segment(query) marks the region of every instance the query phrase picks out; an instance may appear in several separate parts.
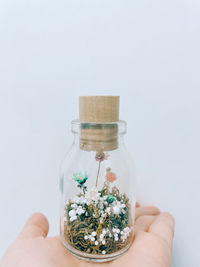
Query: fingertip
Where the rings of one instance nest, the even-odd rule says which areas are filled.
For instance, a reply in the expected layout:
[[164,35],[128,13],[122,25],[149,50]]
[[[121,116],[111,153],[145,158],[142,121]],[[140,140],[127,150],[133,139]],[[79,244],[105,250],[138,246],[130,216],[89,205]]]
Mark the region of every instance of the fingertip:
[[140,203],[138,202],[137,201],[135,206],[137,207],[135,208],[140,207]]
[[167,218],[174,224],[175,223],[175,219],[173,215],[171,213],[167,212],[162,212],[161,215]]
[[19,235],[19,238],[32,238],[41,236],[42,237],[46,237],[48,233],[49,229],[49,224],[47,219],[42,213],[36,212],[28,219],[24,226],[24,227]]
[[151,209],[154,214],[152,215],[159,215],[160,213],[160,209],[158,207],[154,206],[150,206],[149,208],[151,208]]
[[45,215],[39,212],[35,212],[35,214],[34,212],[28,220],[29,223],[39,227],[43,230],[46,235],[48,234],[49,228],[49,224],[48,220]]
[[164,218],[167,224],[173,229],[174,229],[175,223],[175,218],[174,217],[171,213],[167,212],[163,212],[159,215]]
[[149,229],[149,232],[155,234],[167,242],[167,243],[171,250],[174,236],[174,218],[170,213],[166,212],[161,212],[156,218],[152,224]]
[[150,226],[153,222],[155,220],[156,216],[152,215],[142,215],[144,216],[140,216],[136,221],[135,224],[135,228],[136,232],[143,231],[143,232],[147,232]]
[[29,219],[31,219],[43,222],[48,223],[48,219],[47,218],[43,213],[39,212],[36,212],[32,214]]
[[160,214],[160,211],[157,207],[153,206],[144,206],[136,208],[135,219],[136,219],[141,216],[146,215],[153,215],[155,216]]

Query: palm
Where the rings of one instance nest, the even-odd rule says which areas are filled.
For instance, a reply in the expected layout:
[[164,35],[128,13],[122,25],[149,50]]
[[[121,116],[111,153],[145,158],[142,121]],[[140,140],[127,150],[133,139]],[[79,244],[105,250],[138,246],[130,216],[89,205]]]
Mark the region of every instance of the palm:
[[93,263],[80,260],[71,255],[63,246],[59,238],[57,237],[46,237],[48,230],[47,222],[45,222],[45,218],[40,215],[34,215],[41,218],[32,223],[28,222],[19,237],[8,250],[1,263],[1,267],[12,267],[10,266],[23,267],[27,266],[34,267],[82,267],[99,266],[122,267],[120,266],[133,267],[167,267],[171,266],[171,252],[174,224],[172,216],[167,213],[162,213],[158,215],[159,211],[153,207],[140,207],[136,209],[136,227],[135,225],[136,232],[134,241],[130,249],[121,257],[114,261],[102,264],[103,263]]

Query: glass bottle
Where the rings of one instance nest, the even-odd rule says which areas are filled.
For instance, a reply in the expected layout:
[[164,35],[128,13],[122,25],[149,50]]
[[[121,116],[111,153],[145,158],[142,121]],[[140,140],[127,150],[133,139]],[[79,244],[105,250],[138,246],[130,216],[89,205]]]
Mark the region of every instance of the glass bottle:
[[126,132],[126,122],[118,120],[119,114],[119,97],[115,96],[84,96],[79,98],[79,120],[72,121],[72,132],[74,135],[74,141],[62,165],[60,182],[62,196],[60,226],[60,233],[63,244],[71,253],[79,258],[99,262],[103,262],[112,260],[118,257],[128,250],[132,242],[134,233],[135,203],[135,186],[134,182],[135,178],[135,174],[134,165],[124,143],[124,135]]

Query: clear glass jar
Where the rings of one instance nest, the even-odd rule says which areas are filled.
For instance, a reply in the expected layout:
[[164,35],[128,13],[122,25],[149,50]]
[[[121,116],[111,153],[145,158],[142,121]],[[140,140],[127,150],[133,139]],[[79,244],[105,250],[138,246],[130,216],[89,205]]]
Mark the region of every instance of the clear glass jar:
[[[112,122],[106,123],[86,123],[76,120],[72,122],[72,131],[74,135],[74,140],[72,145],[62,164],[61,171],[60,187],[62,196],[60,226],[60,233],[63,244],[70,252],[79,258],[99,262],[109,261],[115,259],[128,250],[132,242],[134,233],[135,205],[135,172],[134,165],[124,143],[124,135],[126,132],[126,125],[125,121]],[[94,139],[100,130],[102,138]],[[87,132],[87,138],[85,138],[84,132],[85,128]],[[112,138],[107,134],[112,132]]]

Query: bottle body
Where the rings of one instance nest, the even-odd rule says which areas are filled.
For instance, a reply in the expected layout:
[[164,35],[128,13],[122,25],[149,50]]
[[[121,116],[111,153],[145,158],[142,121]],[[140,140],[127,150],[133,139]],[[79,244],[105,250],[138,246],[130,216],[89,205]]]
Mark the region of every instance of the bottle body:
[[[62,196],[60,226],[60,233],[62,241],[66,248],[76,256],[83,259],[101,262],[112,260],[118,257],[126,251],[131,245],[134,233],[135,203],[135,186],[134,182],[135,178],[135,174],[134,165],[126,148],[123,141],[123,135],[125,132],[125,122],[101,124],[89,124],[85,125],[75,120],[72,124],[72,130],[74,134],[74,142],[62,166],[61,177],[61,188]],[[98,137],[100,132],[106,133],[111,130],[116,132],[115,138],[109,140],[105,138],[106,134],[100,141],[94,138],[95,134],[94,129],[98,129]],[[87,135],[81,131],[87,128]],[[88,133],[88,129],[91,130],[92,135]],[[89,139],[85,138],[89,136]]]

